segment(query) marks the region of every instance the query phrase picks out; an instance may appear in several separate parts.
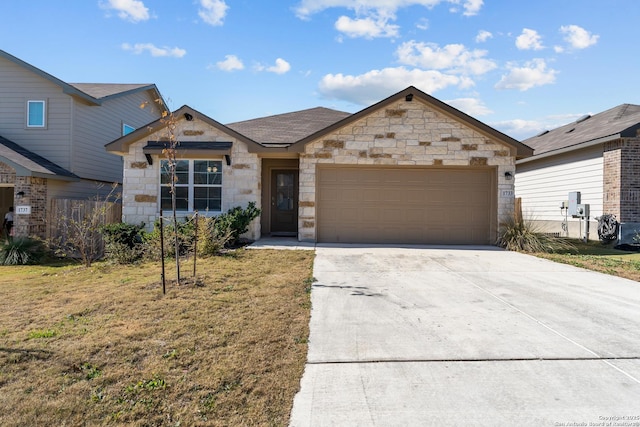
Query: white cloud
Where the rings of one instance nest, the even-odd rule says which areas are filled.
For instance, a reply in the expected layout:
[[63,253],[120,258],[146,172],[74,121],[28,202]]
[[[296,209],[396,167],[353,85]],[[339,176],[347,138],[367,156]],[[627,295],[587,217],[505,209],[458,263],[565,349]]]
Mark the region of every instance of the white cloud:
[[428,93],[432,93],[450,86],[467,87],[473,84],[468,78],[445,74],[435,70],[406,69],[405,67],[387,68],[380,70],[375,70],[359,75],[327,74],[319,82],[319,92],[328,99],[338,99],[362,105],[369,105],[405,88],[411,84]]
[[254,67],[256,71],[264,71],[271,72],[277,74],[284,74],[290,71],[291,67],[289,63],[285,60],[281,58],[277,58],[274,65],[270,66],[266,66],[261,64],[258,64]]
[[483,50],[468,50],[463,44],[451,44],[441,47],[433,43],[418,42],[411,40],[400,45],[395,52],[401,64],[416,66],[429,69],[449,70],[450,72],[467,74],[480,75],[492,70],[498,66],[494,62],[485,58],[487,51]]
[[525,91],[534,87],[554,83],[557,71],[552,69],[547,69],[546,62],[542,59],[535,59],[526,63],[522,68],[513,63],[507,64],[509,71],[508,75],[503,75],[501,79],[495,86],[496,89],[516,89],[521,91]]
[[548,129],[543,122],[533,120],[514,119],[510,120],[505,120],[491,123],[490,125],[495,128],[517,140],[522,140],[537,134],[546,129]]
[[275,65],[271,66],[266,69],[268,72],[272,72],[278,74],[283,74],[288,72],[291,68],[290,64],[288,62],[281,58],[277,58],[275,62]]
[[150,18],[149,10],[142,1],[136,0],[108,0],[99,3],[100,7],[107,10],[111,9],[117,11],[118,15],[121,19],[128,20],[134,22],[145,21]]
[[216,67],[221,70],[230,72],[233,71],[240,70],[244,69],[244,65],[242,61],[235,55],[226,55],[224,60],[216,63]]
[[494,112],[486,106],[482,101],[476,98],[459,98],[457,99],[443,101],[450,105],[462,111],[471,116],[479,116],[488,115]]
[[534,136],[545,130],[551,130],[571,122],[584,115],[583,113],[575,114],[553,115],[543,117],[533,120],[514,119],[501,121],[490,123],[491,126],[512,137],[520,141]]
[[553,46],[555,47],[553,48],[556,53],[562,53],[564,52],[564,48],[562,46],[556,45],[557,46]]
[[223,24],[223,20],[229,7],[224,0],[199,0],[200,5],[202,8],[198,10],[198,14],[204,22],[213,26],[219,26]]
[[150,43],[137,43],[133,45],[124,42],[121,46],[123,50],[130,51],[136,54],[140,54],[147,51],[154,57],[173,57],[180,58],[187,54],[187,50],[176,47],[173,48],[165,47],[160,48]]
[[493,35],[491,32],[484,30],[480,30],[477,35],[476,34],[475,40],[477,43],[481,43],[487,41],[488,39],[493,37]]
[[[423,6],[430,9],[441,3],[448,3],[458,5],[462,4],[464,8],[464,15],[469,16],[477,14],[483,4],[483,0],[302,0],[295,8],[296,15],[301,19],[307,19],[314,14],[330,8],[346,8],[355,12],[355,18],[341,16],[335,24],[335,28],[351,37],[364,37],[368,38],[379,37],[394,37],[398,35],[399,26],[388,23],[396,20],[396,13],[399,9],[412,6]],[[424,25],[419,24],[418,28],[425,29]]]
[[544,48],[541,42],[541,36],[535,30],[524,28],[521,35],[516,38],[516,47],[521,50],[540,50]]
[[353,19],[342,15],[335,23],[335,28],[341,32],[352,38],[359,37],[363,37],[369,39],[379,37],[397,37],[399,26],[390,24],[388,24],[388,19],[380,18],[374,20],[373,18],[369,17],[362,19],[357,18]]
[[295,12],[299,18],[305,19],[314,14],[326,9],[338,7],[351,9],[360,12],[371,10],[394,12],[401,8],[417,5],[432,8],[442,3],[446,3],[458,5],[462,3],[464,10],[463,14],[469,16],[477,14],[483,5],[483,0],[384,0],[301,0],[297,7],[295,7]]
[[480,10],[483,5],[483,0],[469,0],[465,1],[464,6],[465,11],[462,15],[468,16],[472,16],[477,14]]
[[421,30],[425,30],[429,29],[429,20],[425,18],[421,18],[417,24],[416,25],[417,28]]
[[560,32],[565,35],[564,39],[575,49],[583,49],[596,44],[599,38],[599,35],[593,35],[583,28],[579,26],[575,25],[570,25],[566,26],[560,26]]

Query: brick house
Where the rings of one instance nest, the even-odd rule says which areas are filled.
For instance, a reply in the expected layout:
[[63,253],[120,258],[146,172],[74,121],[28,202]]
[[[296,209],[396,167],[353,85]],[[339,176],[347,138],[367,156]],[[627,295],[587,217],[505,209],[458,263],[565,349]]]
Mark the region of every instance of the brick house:
[[[223,125],[185,105],[174,112],[180,160],[177,193],[180,213],[187,216],[195,210],[214,215],[235,206],[255,202],[262,210],[261,218],[253,223],[247,237],[256,240],[262,235],[294,235],[301,241],[373,243],[493,244],[496,240],[499,221],[513,214],[515,160],[531,155],[532,149],[413,87],[409,87],[355,114],[318,108]],[[161,207],[169,208],[169,193],[162,151],[167,135],[166,124],[161,119],[107,144],[106,149],[124,157],[123,222],[150,224],[157,218]]]
[[[590,239],[597,239],[597,223],[595,219],[603,214],[614,214],[623,225],[622,229],[634,230],[640,222],[640,105],[623,104],[597,114],[584,116],[576,121],[527,139],[522,142],[534,149],[534,155],[517,161],[517,169],[515,185],[516,196],[522,198],[523,212],[549,232],[561,233],[564,216],[559,207],[561,202],[566,200],[569,192],[580,191],[582,204],[590,204]],[[572,237],[582,237],[579,230],[579,220],[568,217],[568,233]]]

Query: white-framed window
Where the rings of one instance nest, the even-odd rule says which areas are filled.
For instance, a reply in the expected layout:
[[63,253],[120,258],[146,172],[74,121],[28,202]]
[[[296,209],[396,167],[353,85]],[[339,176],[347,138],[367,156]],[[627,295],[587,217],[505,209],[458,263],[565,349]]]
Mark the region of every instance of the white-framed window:
[[26,124],[28,128],[46,128],[46,100],[27,100],[27,122]]
[[[192,160],[177,160],[176,167],[176,209],[180,211],[221,212],[222,208],[222,160]],[[168,160],[160,160],[160,205],[163,210],[171,210],[171,190],[170,186],[171,178]]]
[[136,128],[125,123],[123,123],[122,126],[122,136],[126,135],[133,132]]

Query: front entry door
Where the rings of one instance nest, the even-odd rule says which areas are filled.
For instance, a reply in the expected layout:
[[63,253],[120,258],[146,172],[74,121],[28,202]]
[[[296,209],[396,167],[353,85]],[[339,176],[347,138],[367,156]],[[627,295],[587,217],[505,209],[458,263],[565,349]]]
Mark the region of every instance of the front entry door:
[[298,170],[273,170],[271,178],[271,234],[290,235],[296,235],[298,227]]

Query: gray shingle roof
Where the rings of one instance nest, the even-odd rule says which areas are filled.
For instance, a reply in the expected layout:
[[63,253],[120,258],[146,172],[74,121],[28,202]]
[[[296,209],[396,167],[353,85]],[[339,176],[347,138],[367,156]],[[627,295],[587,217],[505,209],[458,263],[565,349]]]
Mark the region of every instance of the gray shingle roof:
[[0,136],[0,156],[8,161],[15,167],[22,168],[26,171],[31,172],[26,175],[54,178],[57,177],[62,179],[71,180],[78,180],[78,176],[35,153],[26,149],[12,141]]
[[317,107],[304,110],[227,124],[226,126],[239,133],[261,144],[291,144],[327,127],[351,115],[350,113],[330,109],[322,107]]
[[618,106],[584,119],[573,122],[531,138],[521,141],[525,144],[533,148],[535,156],[552,151],[574,146],[578,148],[581,144],[609,137],[616,138],[620,136],[635,136],[635,131],[640,125],[640,105],[623,104]]
[[70,83],[68,84],[83,92],[97,99],[103,98],[124,93],[129,91],[147,88],[151,89],[154,88],[154,84],[122,84],[88,83]]

